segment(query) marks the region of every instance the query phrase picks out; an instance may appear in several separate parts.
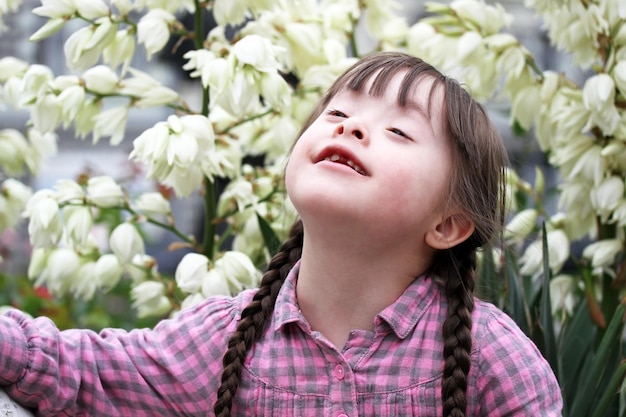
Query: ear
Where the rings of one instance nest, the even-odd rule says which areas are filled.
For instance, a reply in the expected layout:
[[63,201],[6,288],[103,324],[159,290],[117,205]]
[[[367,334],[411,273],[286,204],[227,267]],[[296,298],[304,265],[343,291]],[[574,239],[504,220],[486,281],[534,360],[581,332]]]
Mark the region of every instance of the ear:
[[475,225],[468,216],[462,213],[451,214],[446,217],[432,229],[427,232],[425,236],[425,241],[431,248],[440,250],[448,249],[461,243],[470,237],[474,231]]

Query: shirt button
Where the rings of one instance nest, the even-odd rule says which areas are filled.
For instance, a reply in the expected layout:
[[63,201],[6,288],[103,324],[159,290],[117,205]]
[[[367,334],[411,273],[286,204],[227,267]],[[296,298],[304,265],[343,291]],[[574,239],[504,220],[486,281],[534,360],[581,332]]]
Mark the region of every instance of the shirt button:
[[[343,366],[338,364],[338,365],[335,366],[334,370],[334,374],[335,378],[339,380],[343,380],[345,376],[344,366],[343,368]],[[337,417],[348,417],[344,414],[342,414]]]

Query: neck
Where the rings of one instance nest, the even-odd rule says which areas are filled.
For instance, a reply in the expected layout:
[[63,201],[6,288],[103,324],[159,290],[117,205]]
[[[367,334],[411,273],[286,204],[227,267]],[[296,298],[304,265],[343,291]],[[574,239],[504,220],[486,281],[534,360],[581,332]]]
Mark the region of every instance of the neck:
[[343,347],[352,329],[373,330],[375,316],[396,300],[413,280],[425,271],[429,265],[432,253],[424,248],[420,251],[413,242],[387,242],[371,239],[372,234],[365,231],[337,231],[328,233],[329,228],[315,228],[310,230],[305,227],[304,242],[297,287],[297,295],[300,308],[314,331],[319,331],[339,349]]

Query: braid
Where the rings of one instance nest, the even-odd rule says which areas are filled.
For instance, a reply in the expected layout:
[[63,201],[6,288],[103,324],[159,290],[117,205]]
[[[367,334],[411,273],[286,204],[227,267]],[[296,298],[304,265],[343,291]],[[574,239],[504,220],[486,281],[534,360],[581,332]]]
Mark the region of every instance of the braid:
[[292,227],[288,240],[284,243],[277,254],[273,256],[263,277],[259,288],[249,305],[244,308],[236,330],[231,336],[228,342],[228,348],[223,357],[223,368],[221,382],[217,392],[217,398],[214,408],[215,417],[226,417],[230,416],[232,405],[238,388],[244,360],[248,351],[256,340],[260,338],[272,313],[280,289],[286,277],[296,262],[300,259],[302,250],[303,232],[302,221],[297,221]]
[[442,389],[443,411],[443,417],[464,417],[467,405],[466,393],[467,389],[467,377],[470,369],[472,341],[472,318],[471,314],[474,308],[473,293],[474,289],[476,262],[476,250],[474,245],[467,241],[456,247],[442,252],[442,256],[447,258],[443,264],[448,273],[445,276],[445,289],[448,302],[448,315],[443,325],[444,351],[443,349],[444,363]]

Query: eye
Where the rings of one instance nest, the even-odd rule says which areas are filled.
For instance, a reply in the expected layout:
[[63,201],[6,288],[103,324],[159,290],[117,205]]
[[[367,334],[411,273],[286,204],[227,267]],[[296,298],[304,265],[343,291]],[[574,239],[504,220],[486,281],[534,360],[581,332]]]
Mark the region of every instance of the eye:
[[388,128],[388,132],[389,131],[394,134],[404,138],[411,139],[408,135],[405,134],[402,130],[395,128]]
[[338,110],[334,109],[328,109],[326,113],[331,116],[334,116],[343,118],[347,118],[348,116],[344,113]]

